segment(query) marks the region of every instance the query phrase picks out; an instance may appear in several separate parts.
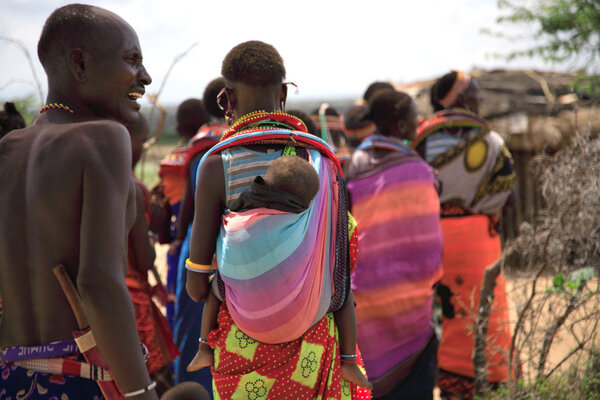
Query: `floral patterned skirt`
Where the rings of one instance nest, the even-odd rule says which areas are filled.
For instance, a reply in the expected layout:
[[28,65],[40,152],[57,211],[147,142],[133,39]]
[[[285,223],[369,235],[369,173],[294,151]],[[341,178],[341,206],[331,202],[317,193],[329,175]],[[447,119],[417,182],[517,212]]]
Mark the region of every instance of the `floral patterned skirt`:
[[[327,399],[362,400],[371,398],[370,391],[356,386],[342,379],[337,330],[332,313],[329,313],[313,326],[300,338],[293,341],[279,344],[267,344],[256,341],[245,334],[235,325],[225,305],[222,303],[218,318],[219,328],[209,334],[208,341],[214,349],[215,362],[212,368],[213,380],[213,393],[215,399],[243,399],[251,400],[274,399]],[[363,370],[362,361],[359,356],[359,364]]]
[[[54,375],[46,373],[41,373],[32,371],[16,366],[11,363],[0,363],[0,400],[75,400],[102,400],[104,398],[96,382],[92,380],[79,377],[64,375]],[[84,362],[85,360],[81,353],[64,356],[65,358]]]

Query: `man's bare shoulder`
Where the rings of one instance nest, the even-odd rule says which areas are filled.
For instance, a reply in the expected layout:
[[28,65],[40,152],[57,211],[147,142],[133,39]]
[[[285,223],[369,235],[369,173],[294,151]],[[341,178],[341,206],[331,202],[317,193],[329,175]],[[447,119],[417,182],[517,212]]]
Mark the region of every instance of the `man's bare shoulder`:
[[96,120],[94,121],[77,122],[66,124],[49,126],[39,137],[37,141],[40,151],[50,151],[61,155],[63,163],[70,161],[88,165],[92,163],[113,161],[117,159],[129,160],[131,151],[129,134],[126,128],[117,122],[106,120]]
[[12,146],[24,143],[32,144],[36,143],[44,145],[50,145],[54,143],[66,141],[71,145],[79,146],[84,145],[98,145],[114,143],[114,142],[129,141],[129,135],[127,129],[122,125],[114,121],[106,120],[95,120],[91,121],[75,122],[63,124],[56,124],[47,122],[37,123],[17,131],[12,131],[0,140],[0,145]]
[[127,129],[119,123],[108,120],[97,120],[93,121],[79,122],[65,125],[63,130],[56,129],[58,134],[67,136],[78,143],[98,146],[109,145],[116,142],[130,141]]

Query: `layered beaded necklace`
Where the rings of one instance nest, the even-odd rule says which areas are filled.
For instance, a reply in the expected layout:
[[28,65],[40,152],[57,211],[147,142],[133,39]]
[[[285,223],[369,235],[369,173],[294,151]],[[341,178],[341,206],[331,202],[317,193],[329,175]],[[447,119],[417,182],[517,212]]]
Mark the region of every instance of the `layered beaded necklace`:
[[303,121],[296,117],[280,111],[268,112],[261,110],[249,113],[242,116],[238,120],[223,136],[221,140],[224,140],[240,133],[240,132],[249,130],[260,127],[261,130],[276,129],[283,129],[307,132],[307,129]]
[[40,109],[40,114],[50,109],[62,109],[69,112],[69,113],[74,114],[74,112],[70,107],[65,105],[61,103],[49,103],[45,105]]

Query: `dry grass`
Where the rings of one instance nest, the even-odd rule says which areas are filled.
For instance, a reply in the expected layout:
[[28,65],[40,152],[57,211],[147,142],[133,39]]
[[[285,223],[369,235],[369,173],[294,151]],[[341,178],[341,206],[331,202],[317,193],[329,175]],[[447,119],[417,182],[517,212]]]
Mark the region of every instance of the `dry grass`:
[[[538,156],[532,164],[532,170],[538,178],[545,207],[533,223],[524,223],[516,240],[506,246],[505,254],[520,256],[526,269],[508,272],[509,294],[512,303],[513,341],[514,354],[518,357],[511,367],[521,366],[524,382],[537,383],[560,379],[565,374],[582,379],[587,372],[588,359],[600,349],[600,339],[597,332],[599,320],[600,288],[598,279],[600,232],[600,140],[583,134],[576,134],[571,145],[551,156]],[[518,390],[516,385],[511,385],[511,398],[539,398]]]

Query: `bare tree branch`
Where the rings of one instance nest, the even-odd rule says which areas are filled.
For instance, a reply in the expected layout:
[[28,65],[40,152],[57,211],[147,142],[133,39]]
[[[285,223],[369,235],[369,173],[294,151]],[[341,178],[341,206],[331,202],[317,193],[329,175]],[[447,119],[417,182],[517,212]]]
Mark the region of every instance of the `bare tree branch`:
[[30,53],[25,45],[19,40],[11,37],[5,36],[0,36],[0,40],[5,41],[14,45],[24,54],[29,64],[30,69],[36,86],[40,101],[40,106],[44,105],[44,97],[41,83],[37,76],[34,65],[33,60]]
[[486,269],[484,275],[480,293],[480,301],[477,318],[475,324],[475,335],[473,356],[473,360],[475,379],[475,396],[482,396],[488,389],[486,353],[486,346],[488,326],[496,284],[496,280],[500,273],[504,258],[502,257],[492,265]]

